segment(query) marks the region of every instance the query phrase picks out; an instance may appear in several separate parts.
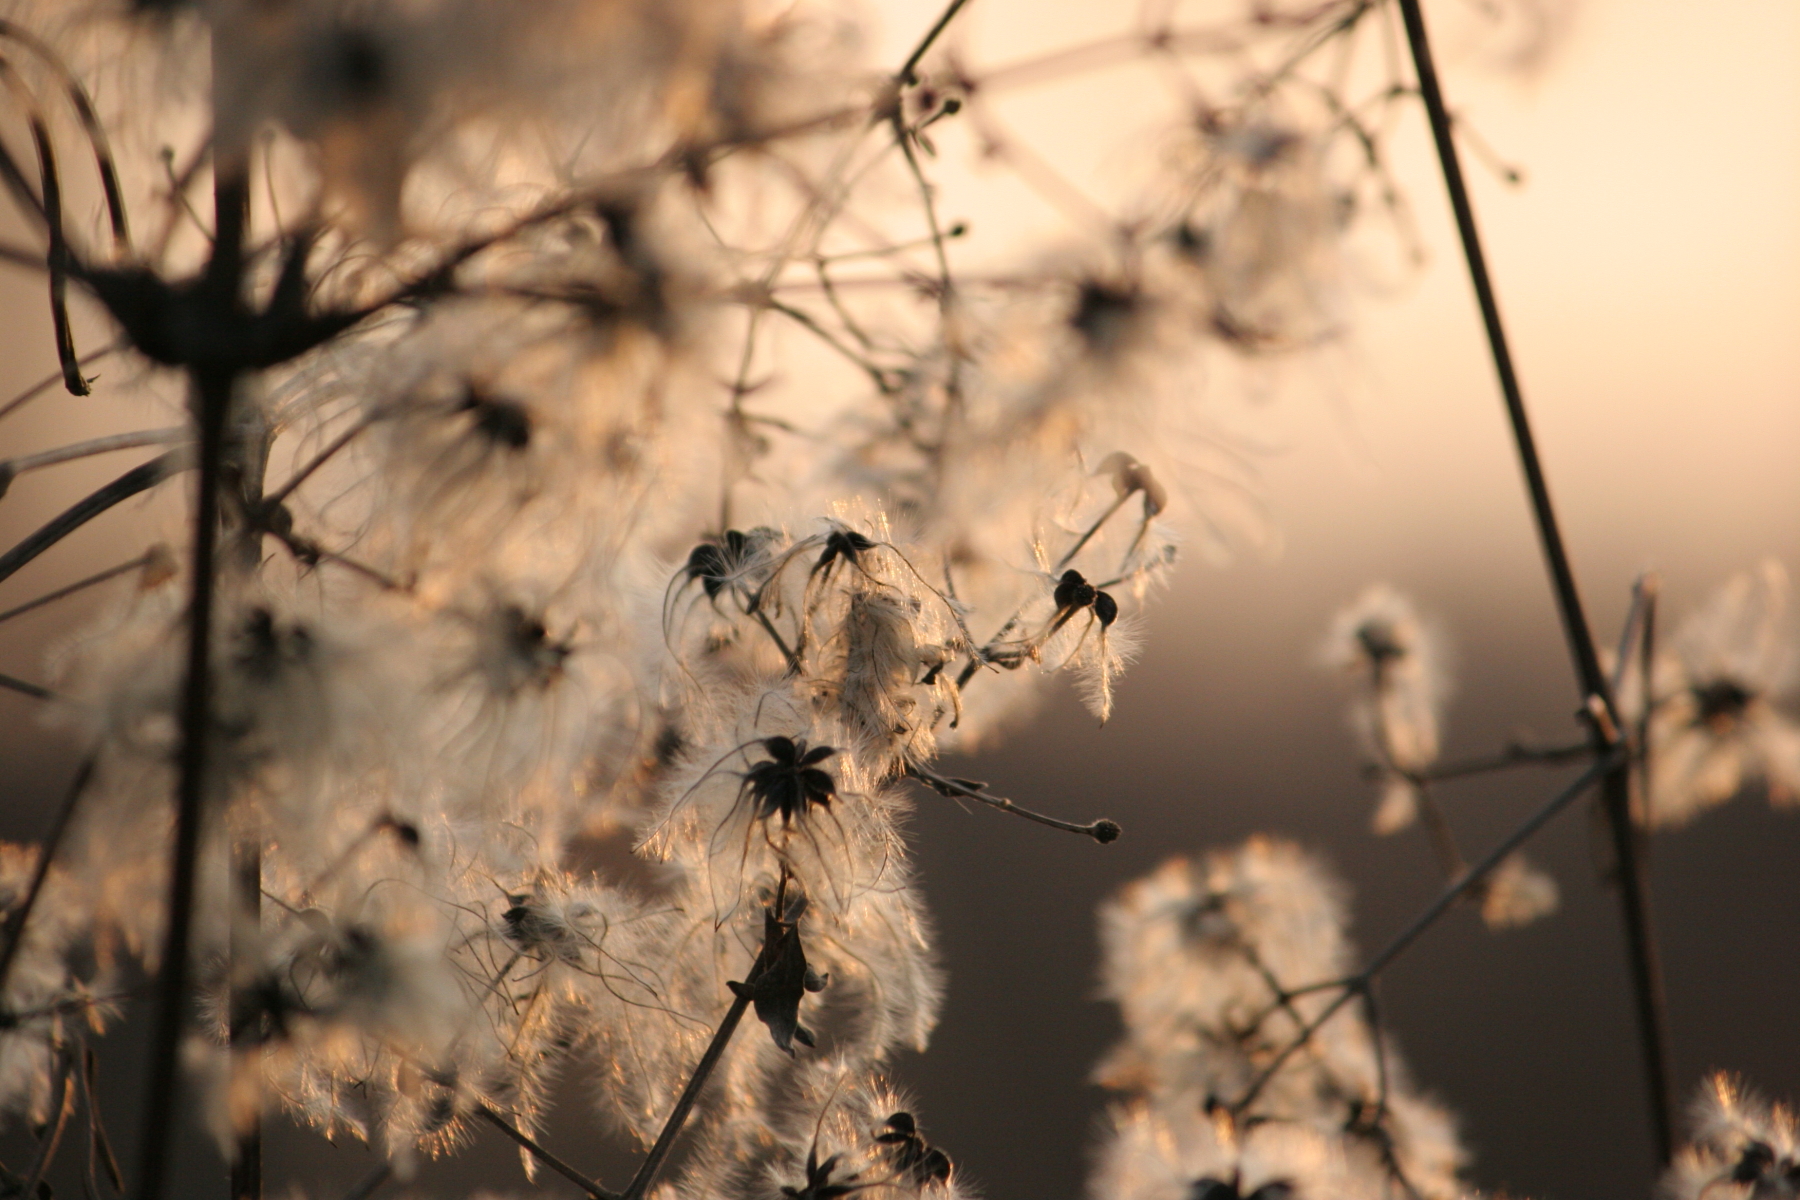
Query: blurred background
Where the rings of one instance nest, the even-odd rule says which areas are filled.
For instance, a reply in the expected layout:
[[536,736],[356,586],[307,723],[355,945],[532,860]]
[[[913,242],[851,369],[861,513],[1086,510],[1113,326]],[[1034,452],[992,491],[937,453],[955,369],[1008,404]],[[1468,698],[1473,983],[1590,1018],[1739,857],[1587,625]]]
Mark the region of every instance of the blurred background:
[[[1388,146],[1431,261],[1397,287],[1363,287],[1345,340],[1284,374],[1254,462],[1276,540],[1224,563],[1193,555],[1150,613],[1146,648],[1103,731],[1058,683],[1037,718],[1000,747],[953,767],[1030,806],[1073,817],[1113,816],[1127,832],[1108,848],[926,795],[914,826],[923,889],[937,919],[950,996],[931,1052],[900,1064],[928,1135],[994,1200],[1080,1196],[1105,1097],[1085,1080],[1118,1024],[1096,993],[1095,903],[1173,853],[1197,853],[1263,830],[1321,852],[1352,884],[1358,944],[1379,945],[1437,892],[1437,872],[1419,829],[1380,839],[1368,832],[1373,801],[1336,681],[1314,663],[1329,616],[1374,580],[1396,584],[1447,632],[1456,654],[1446,756],[1491,752],[1512,738],[1568,739],[1576,696],[1480,329],[1421,114],[1407,108]],[[1566,537],[1602,641],[1614,639],[1639,572],[1660,574],[1667,630],[1728,575],[1771,555],[1800,571],[1800,7],[1783,0],[1700,6],[1680,0],[1587,0],[1555,19],[1546,55],[1528,70],[1484,50],[1473,2],[1429,4],[1451,106],[1526,179],[1516,188],[1471,163],[1475,202]],[[1561,1200],[1650,1194],[1651,1157],[1616,902],[1597,882],[1594,830],[1578,807],[1543,832],[1531,849],[1562,885],[1562,911],[1520,932],[1488,934],[1472,911],[1451,913],[1383,978],[1384,1015],[1420,1083],[1458,1111],[1481,1187]],[[1800,1099],[1800,818],[1747,796],[1653,842],[1652,879],[1681,1097],[1712,1069],[1738,1070],[1767,1093]],[[72,747],[23,698],[0,692],[0,838],[34,840],[73,763]],[[971,63],[994,63],[1078,40],[1117,17],[1088,0],[974,0],[953,42]],[[1102,80],[1040,88],[998,101],[1024,137],[1106,149],[1134,128],[1130,87]],[[1442,798],[1467,848],[1486,846],[1554,790],[1565,774],[1533,768],[1443,788]],[[39,280],[0,268],[0,397],[55,368]],[[98,521],[6,583],[1,608],[132,553],[149,513]],[[120,456],[18,480],[0,507],[0,543],[9,544],[129,464]],[[0,428],[0,455],[121,428],[104,391],[88,400],[54,394]],[[1028,228],[1043,216],[945,138],[946,215]],[[301,1179],[316,1196],[340,1195],[369,1163],[362,1151],[296,1135],[271,1146],[270,1180]],[[91,611],[77,602],[0,627],[0,671],[41,679],[45,655]],[[478,1155],[421,1177],[420,1194],[463,1194],[470,1177],[500,1189],[520,1185],[512,1151],[485,1140]],[[877,61],[898,60],[936,6],[892,0],[878,11]],[[593,1142],[572,1094],[548,1140],[596,1171],[622,1162]],[[103,1062],[116,1097],[137,1094],[129,1023]],[[1103,192],[1105,154],[1058,165]]]

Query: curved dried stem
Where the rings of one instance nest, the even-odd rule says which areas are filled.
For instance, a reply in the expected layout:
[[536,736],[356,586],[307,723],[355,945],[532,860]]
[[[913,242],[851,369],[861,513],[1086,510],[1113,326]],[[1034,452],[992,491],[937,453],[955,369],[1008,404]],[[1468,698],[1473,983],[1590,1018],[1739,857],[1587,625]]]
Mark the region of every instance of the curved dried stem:
[[1117,839],[1122,831],[1116,822],[1103,818],[1084,824],[1065,821],[1025,808],[1008,799],[990,794],[981,783],[942,776],[918,764],[908,762],[904,773],[947,797],[973,799],[1004,812],[1053,828],[1085,835],[1104,845]]
[[150,488],[176,474],[193,468],[195,464],[191,450],[183,448],[165,454],[128,472],[82,499],[0,556],[0,581],[3,581],[85,523],[121,502]]

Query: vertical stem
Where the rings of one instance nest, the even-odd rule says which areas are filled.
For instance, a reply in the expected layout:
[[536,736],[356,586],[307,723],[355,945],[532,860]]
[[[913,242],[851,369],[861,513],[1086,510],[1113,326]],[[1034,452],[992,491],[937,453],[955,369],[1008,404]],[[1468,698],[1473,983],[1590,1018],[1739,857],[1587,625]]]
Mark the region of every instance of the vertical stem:
[[[1566,638],[1590,715],[1597,750],[1609,750],[1619,737],[1616,705],[1605,677],[1554,512],[1497,305],[1427,37],[1419,0],[1398,0],[1417,76],[1531,501],[1532,510]],[[1653,1139],[1659,1162],[1667,1163],[1673,1153],[1672,1108],[1667,1068],[1668,1038],[1658,954],[1650,919],[1648,886],[1630,810],[1629,761],[1620,756],[1602,780],[1602,802],[1615,854],[1642,1056],[1648,1090]]]
[[138,1200],[161,1200],[177,1106],[179,1050],[189,1001],[189,964],[201,828],[208,771],[208,739],[211,705],[209,659],[215,595],[215,555],[219,517],[219,480],[225,424],[234,378],[229,371],[196,369],[193,373],[193,401],[199,426],[199,480],[194,515],[190,594],[186,632],[187,650],[186,676],[181,699],[175,834],[158,993],[158,1010],[143,1115]]
[[[253,984],[259,971],[262,898],[262,831],[259,825],[233,846],[231,868],[236,903],[229,951],[231,989]],[[262,502],[270,434],[259,407],[247,405],[242,413],[227,404],[219,454],[219,486],[232,488],[239,517],[255,512]],[[215,289],[222,311],[234,311],[240,300],[241,250],[249,215],[248,165],[240,162],[222,170],[215,194],[218,251],[208,270],[208,286]],[[261,1115],[262,1054],[260,1030],[253,1030],[250,1048],[231,1054],[234,1094],[244,1087],[254,1098],[255,1114],[249,1129],[239,1137],[229,1179],[231,1200],[260,1200],[262,1192],[262,1148]],[[242,572],[254,571],[260,555],[261,538],[244,529],[227,564]],[[227,1011],[242,1011],[234,1002]]]
[[1653,686],[1655,655],[1657,606],[1660,584],[1656,575],[1646,575],[1639,580],[1638,592],[1642,605],[1642,627],[1639,644],[1640,712],[1635,733],[1643,817],[1647,827],[1651,819],[1651,773],[1654,765],[1650,743],[1650,730],[1655,701]]
[[[161,1200],[167,1176],[178,1105],[180,1045],[189,1004],[191,948],[201,830],[209,772],[208,745],[211,722],[210,654],[216,585],[216,563],[227,430],[238,371],[236,365],[224,359],[190,363],[191,402],[198,431],[198,484],[192,535],[191,589],[186,634],[187,664],[181,700],[175,834],[158,996],[158,1009],[144,1106],[138,1200]],[[214,320],[227,329],[238,323],[249,189],[243,162],[215,152],[215,229],[213,249],[200,284]]]
[[[261,921],[261,844],[253,835],[233,848],[233,873],[236,890],[236,916],[230,948],[230,976],[233,993],[228,1012],[248,1011],[236,992],[254,984],[259,949]],[[260,1029],[252,1029],[247,1048],[232,1047],[233,1098],[248,1093],[254,1096],[256,1112],[249,1129],[240,1134],[230,1173],[230,1200],[260,1200],[262,1189],[261,1090],[262,1058]]]

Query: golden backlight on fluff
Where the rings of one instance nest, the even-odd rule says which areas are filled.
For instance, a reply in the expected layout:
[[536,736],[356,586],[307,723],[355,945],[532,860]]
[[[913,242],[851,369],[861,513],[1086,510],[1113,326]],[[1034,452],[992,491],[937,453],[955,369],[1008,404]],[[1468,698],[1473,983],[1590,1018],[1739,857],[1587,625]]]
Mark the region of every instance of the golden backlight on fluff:
[[[1052,814],[943,764],[996,738],[1065,686],[1100,724],[1130,720],[1149,603],[1192,546],[1216,556],[1269,544],[1239,383],[1305,372],[1343,334],[1357,289],[1414,271],[1419,255],[1385,152],[1389,114],[1418,92],[1376,33],[1388,3],[1260,4],[1204,17],[1152,4],[1133,34],[986,65],[955,44],[961,6],[910,15],[916,53],[877,63],[856,5],[687,0],[0,0],[0,182],[26,229],[0,256],[42,274],[63,389],[167,410],[157,427],[24,453],[0,462],[0,493],[22,472],[128,450],[154,455],[0,557],[2,583],[92,518],[146,496],[133,558],[0,616],[98,589],[42,684],[0,675],[78,740],[81,760],[51,849],[0,846],[0,1114],[40,1129],[46,1168],[78,1109],[103,1160],[91,1042],[151,971],[165,994],[135,1197],[162,1200],[160,1128],[192,1104],[242,1174],[274,1115],[369,1144],[382,1161],[371,1191],[491,1133],[596,1197],[630,1200],[957,1200],[977,1194],[953,1147],[891,1080],[897,1058],[931,1042],[945,990],[907,825],[914,801],[994,810],[1105,845],[1122,833],[1104,813]],[[1344,887],[1307,851],[1262,835],[1128,882],[1102,907],[1103,986],[1125,1029],[1094,1077],[1113,1094],[1089,1186],[1096,1200],[1450,1200],[1470,1194],[1452,1117],[1413,1083],[1376,1014],[1375,966],[1357,966]],[[1650,667],[1628,658],[1577,748],[1514,747],[1507,762],[1649,756],[1642,823],[1670,827],[1749,788],[1788,804],[1800,793],[1800,730],[1777,708],[1789,667],[1784,574],[1773,564],[1726,584]],[[1445,641],[1405,594],[1377,584],[1335,616],[1321,658],[1344,679],[1383,834],[1423,825],[1449,889],[1431,919],[1465,901],[1500,929],[1553,911],[1557,884],[1518,853],[1464,854],[1434,793],[1464,766],[1447,755]],[[1105,67],[1141,73],[1162,97],[1118,132],[1132,195],[1106,196],[1012,133],[1007,95]],[[1670,1195],[1793,1195],[1794,1120],[1718,1081]],[[641,1164],[621,1193],[599,1185],[543,1144],[550,1106],[572,1094]],[[1019,236],[967,220],[952,164],[972,161],[1032,193],[1058,224]],[[6,1169],[3,1190],[37,1193],[44,1172]]]

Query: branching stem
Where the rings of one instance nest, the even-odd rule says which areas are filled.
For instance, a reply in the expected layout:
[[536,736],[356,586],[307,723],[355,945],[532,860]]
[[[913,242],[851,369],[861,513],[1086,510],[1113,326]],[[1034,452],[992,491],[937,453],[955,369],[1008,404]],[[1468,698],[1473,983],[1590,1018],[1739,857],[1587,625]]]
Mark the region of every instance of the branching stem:
[[1621,749],[1594,763],[1564,790],[1555,795],[1499,843],[1447,885],[1431,903],[1351,977],[1286,990],[1278,995],[1284,1001],[1313,992],[1338,989],[1339,993],[1266,1066],[1231,1109],[1240,1115],[1250,1106],[1289,1059],[1352,999],[1364,993],[1375,978],[1459,901],[1473,887],[1480,883],[1506,858],[1531,838],[1537,831],[1626,758]]
[[[198,428],[198,484],[193,514],[190,595],[186,631],[186,671],[181,695],[174,838],[159,983],[159,999],[145,1099],[137,1200],[162,1200],[178,1105],[180,1045],[189,1007],[190,956],[201,834],[208,783],[212,704],[210,658],[216,585],[216,564],[227,434],[238,370],[226,363],[199,363],[190,368],[193,418]],[[242,250],[247,220],[248,185],[243,170],[229,171],[218,163],[219,179],[215,186],[216,236],[202,282],[218,316],[227,317],[241,306]]]
[[[1596,751],[1609,751],[1619,735],[1618,711],[1609,682],[1605,677],[1557,521],[1509,349],[1457,153],[1450,116],[1444,102],[1418,0],[1398,0],[1408,42],[1515,441],[1566,638],[1586,704],[1595,719],[1590,720]],[[1658,953],[1651,924],[1647,880],[1630,811],[1629,758],[1608,754],[1611,767],[1602,784],[1602,800],[1616,864],[1654,1144],[1659,1163],[1669,1162],[1673,1151],[1672,1099],[1668,1071],[1668,1034]]]
[[[735,993],[733,1001],[646,1157],[623,1194],[622,1200],[642,1200],[654,1183],[703,1088],[725,1052],[734,1033],[750,1006],[752,989],[768,963],[775,961],[786,938],[793,935],[794,926],[776,923],[774,936],[766,940],[745,979],[745,986]],[[779,917],[785,906],[786,875],[773,907]]]

